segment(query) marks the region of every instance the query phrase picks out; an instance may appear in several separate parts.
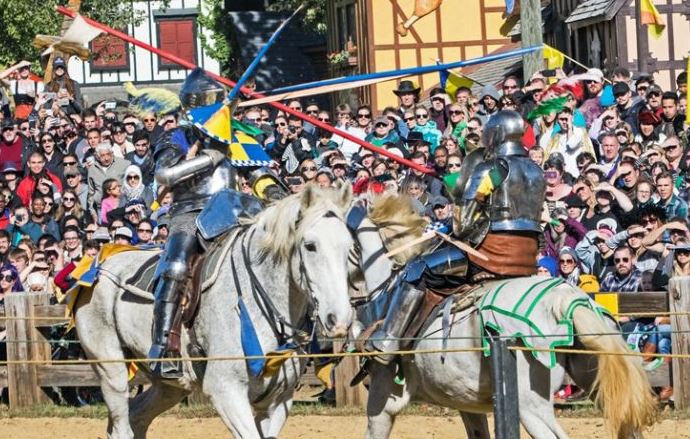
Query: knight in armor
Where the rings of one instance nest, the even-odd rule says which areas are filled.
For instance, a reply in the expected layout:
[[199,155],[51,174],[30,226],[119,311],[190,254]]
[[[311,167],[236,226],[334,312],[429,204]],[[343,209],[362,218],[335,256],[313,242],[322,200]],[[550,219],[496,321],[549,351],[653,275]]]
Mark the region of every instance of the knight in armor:
[[390,305],[382,326],[367,341],[367,350],[381,353],[374,358],[387,365],[394,357],[394,353],[402,348],[401,341],[422,305],[427,288],[449,287],[488,278],[528,276],[536,273],[536,258],[538,250],[539,222],[545,190],[545,183],[541,169],[529,159],[521,140],[525,128],[522,117],[515,111],[499,111],[491,118],[483,130],[483,147],[471,152],[463,163],[453,194],[455,208],[453,233],[455,237],[472,245],[488,257],[488,261],[466,255],[454,246],[445,244],[411,262],[406,266],[401,283],[394,290]]
[[[181,378],[179,335],[172,332],[174,320],[178,314],[178,306],[180,293],[188,278],[190,259],[200,251],[196,227],[196,218],[213,195],[221,189],[231,187],[234,177],[234,171],[227,160],[228,146],[205,135],[195,128],[188,126],[165,132],[157,142],[154,150],[155,178],[158,184],[171,189],[174,201],[170,209],[169,235],[157,269],[156,276],[153,334],[153,343],[148,354],[149,358],[171,360],[160,362],[152,362],[150,366],[152,373],[163,378]],[[224,88],[198,68],[188,76],[183,85],[180,94],[181,105],[186,109],[222,102],[225,96]]]

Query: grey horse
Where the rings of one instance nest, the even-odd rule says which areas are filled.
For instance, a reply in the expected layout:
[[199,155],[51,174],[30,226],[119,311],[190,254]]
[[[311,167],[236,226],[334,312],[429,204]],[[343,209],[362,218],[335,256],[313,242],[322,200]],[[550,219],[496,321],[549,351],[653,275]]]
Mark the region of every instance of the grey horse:
[[[517,363],[520,422],[531,436],[538,439],[567,438],[567,434],[557,422],[553,408],[553,395],[566,370],[578,385],[592,393],[601,408],[612,438],[640,437],[642,429],[654,422],[656,407],[649,384],[638,360],[623,356],[557,355],[557,365],[552,369],[545,368],[530,352],[517,351]],[[469,438],[491,438],[485,414],[492,410],[492,391],[490,361],[482,352],[420,354],[402,357],[400,364],[405,384],[395,384],[396,364],[384,366],[374,361],[369,362],[370,383],[367,409],[368,421],[367,439],[389,438],[397,414],[413,399],[459,410]],[[355,233],[360,253],[364,290],[379,295],[395,280],[396,270],[421,251],[423,244],[416,245],[390,259],[385,253],[422,235],[419,220],[408,201],[400,197],[385,197],[373,204],[368,218],[363,221]],[[589,308],[582,306],[575,309],[573,316],[577,345],[592,350],[625,353],[627,348],[616,328],[606,324]],[[482,332],[477,308],[473,306],[454,314],[447,344],[449,350],[476,349],[482,346],[478,337]],[[545,296],[532,314],[532,318],[546,322],[558,322],[573,302],[587,297],[582,291],[562,283]],[[415,347],[420,350],[442,350],[442,320],[439,316],[419,336],[423,338]],[[520,278],[526,289],[544,278]],[[489,281],[482,288],[489,289],[495,286]],[[354,337],[361,326],[353,325]]]
[[[207,357],[235,357],[243,355],[238,307],[238,293],[231,268],[234,263],[243,300],[256,330],[263,352],[272,352],[280,346],[276,332],[283,326],[288,336],[309,323],[315,323],[329,337],[341,337],[346,334],[352,318],[347,279],[347,255],[353,241],[342,216],[352,196],[349,187],[325,191],[309,184],[301,194],[291,196],[269,207],[244,226],[224,257],[219,261],[220,271],[217,279],[204,294],[193,326],[197,341]],[[209,397],[223,421],[236,438],[254,438],[277,437],[288,415],[294,392],[305,362],[292,358],[286,361],[272,378],[253,377],[244,361],[183,362],[184,378],[173,382],[154,380],[147,390],[130,401],[128,390],[128,367],[126,363],[106,362],[95,365],[109,414],[107,431],[109,439],[143,438],[155,417],[176,404],[196,387]],[[153,299],[142,294],[136,295],[122,289],[122,282],[152,255],[148,251],[130,251],[113,256],[103,263],[100,278],[91,296],[81,295],[76,304],[76,326],[83,347],[89,359],[144,358],[151,343]],[[183,357],[189,355],[190,339],[187,331],[182,332]],[[258,288],[263,288],[269,300],[253,293]],[[271,308],[272,319],[268,319],[263,310]],[[279,325],[274,319],[282,318],[285,325]]]

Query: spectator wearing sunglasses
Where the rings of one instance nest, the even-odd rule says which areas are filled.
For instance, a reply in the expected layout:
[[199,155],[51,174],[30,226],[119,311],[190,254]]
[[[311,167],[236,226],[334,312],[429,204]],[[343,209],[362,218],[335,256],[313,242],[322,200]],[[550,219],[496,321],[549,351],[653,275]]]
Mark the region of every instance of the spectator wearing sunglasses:
[[429,143],[431,152],[433,153],[443,137],[442,132],[437,127],[436,122],[430,119],[431,118],[429,110],[425,107],[420,105],[415,108],[414,112],[416,124],[412,131],[417,132],[422,134],[424,140]]
[[435,122],[438,128],[441,132],[445,132],[449,119],[448,107],[451,101],[444,89],[440,88],[433,88],[430,93],[430,98],[431,106],[429,109],[431,120]]
[[363,105],[358,108],[356,112],[356,117],[355,121],[357,127],[364,131],[367,135],[371,133],[373,129],[373,125],[372,123],[373,119],[371,107],[367,105]]
[[635,266],[636,258],[632,249],[627,245],[623,245],[616,248],[613,255],[613,260],[615,268],[614,272],[609,272],[603,279],[600,285],[600,292],[635,292],[639,291],[642,274]]
[[128,202],[135,200],[141,200],[148,210],[153,203],[155,198],[151,189],[151,188],[144,184],[141,169],[136,165],[129,165],[125,171],[124,177],[122,181],[122,196],[120,200],[120,207],[124,207]]
[[397,133],[394,129],[394,123],[389,118],[381,116],[375,119],[373,125],[373,130],[364,140],[378,147],[382,147],[387,143],[392,143],[399,147],[400,143],[400,139]]

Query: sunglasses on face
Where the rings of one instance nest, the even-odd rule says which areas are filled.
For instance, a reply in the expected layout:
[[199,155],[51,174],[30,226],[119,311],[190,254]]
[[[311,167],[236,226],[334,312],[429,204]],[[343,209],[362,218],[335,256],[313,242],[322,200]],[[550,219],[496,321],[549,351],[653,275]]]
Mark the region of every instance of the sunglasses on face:
[[378,123],[374,126],[377,128],[383,127],[387,127],[389,125],[385,123]]
[[280,122],[276,124],[278,125],[276,126],[283,127],[287,126],[287,123],[284,122]]
[[129,175],[128,177],[127,175],[127,180],[138,180],[141,178],[137,175]]
[[370,114],[366,114],[362,113],[363,114],[358,114],[357,117],[361,119],[364,118],[370,118]]
[[129,126],[133,127],[137,125],[133,122],[126,122],[122,125]]
[[144,122],[156,122],[156,119],[154,118],[150,118],[152,119],[144,119]]
[[413,117],[407,117],[403,119],[407,122],[415,120],[415,118]]
[[318,118],[319,121],[326,123],[330,122],[330,119],[328,118]]
[[448,168],[460,168],[461,166],[461,164],[459,163],[448,163]]
[[66,202],[73,202],[77,200],[73,197],[63,197],[63,201]]
[[637,89],[637,91],[644,91],[648,89],[650,87],[646,86],[638,86]]
[[662,149],[666,150],[664,151],[670,151],[675,149],[680,145],[676,144],[672,144],[674,145],[668,145]]
[[137,231],[141,233],[152,233],[152,229],[150,229],[138,228]]
[[453,110],[449,111],[449,114],[452,115],[462,115],[463,113],[462,111],[458,110]]
[[317,171],[317,167],[316,166],[313,166],[309,167],[304,167],[299,169],[303,172],[311,171],[312,172]]
[[307,110],[306,112],[307,114],[316,115],[318,114],[318,110]]
[[429,117],[428,114],[416,114],[416,118],[419,119],[425,119]]
[[614,262],[617,264],[622,263],[628,263],[630,260],[631,259],[627,257],[623,257],[621,258],[614,258]]
[[12,282],[16,279],[15,278],[14,276],[10,274],[11,275],[4,275],[0,276],[0,280],[3,280],[7,282]]
[[677,249],[674,251],[675,255],[681,256],[690,256],[690,250],[686,249]]
[[575,263],[574,259],[560,259],[559,262],[561,264],[573,264]]

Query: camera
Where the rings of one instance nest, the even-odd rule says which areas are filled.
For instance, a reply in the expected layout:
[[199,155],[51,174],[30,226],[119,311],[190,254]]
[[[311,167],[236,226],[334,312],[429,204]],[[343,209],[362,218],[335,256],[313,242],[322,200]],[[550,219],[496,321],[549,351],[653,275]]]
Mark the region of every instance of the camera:
[[288,129],[290,133],[295,134],[297,132],[297,128],[293,126],[288,126]]
[[15,221],[18,222],[23,222],[25,218],[24,217],[24,216],[20,214],[16,214],[18,215],[15,215]]
[[47,258],[50,259],[57,259],[58,257],[58,252],[52,249],[47,249],[45,252]]
[[111,110],[116,108],[116,102],[105,102],[104,107],[107,110]]

